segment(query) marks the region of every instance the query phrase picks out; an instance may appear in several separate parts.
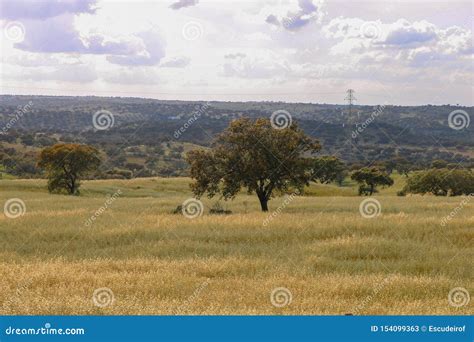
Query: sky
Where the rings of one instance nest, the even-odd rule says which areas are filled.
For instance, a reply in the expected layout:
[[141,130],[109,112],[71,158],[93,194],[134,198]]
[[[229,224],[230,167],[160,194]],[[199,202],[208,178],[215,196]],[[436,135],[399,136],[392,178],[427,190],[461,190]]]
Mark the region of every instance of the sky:
[[80,95],[113,96],[185,100],[272,101],[326,103],[344,103],[347,89],[355,89],[356,104],[386,104],[403,105],[448,104],[473,106],[474,52],[473,43],[474,1],[365,1],[315,0],[223,1],[187,0],[158,1],[58,0],[0,0],[1,55],[0,74],[0,94]]

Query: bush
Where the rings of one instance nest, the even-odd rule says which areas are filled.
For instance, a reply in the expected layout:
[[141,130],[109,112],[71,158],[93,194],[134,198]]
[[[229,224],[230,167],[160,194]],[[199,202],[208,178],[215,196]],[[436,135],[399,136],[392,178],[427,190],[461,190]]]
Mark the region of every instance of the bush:
[[221,202],[215,202],[210,210],[210,214],[218,214],[225,215],[230,214],[233,212],[229,210],[225,210],[220,203]]
[[404,190],[399,191],[397,192],[397,196],[401,196],[402,197],[406,196],[406,191]]
[[183,209],[182,205],[179,205],[170,213],[175,214],[182,214],[182,207]]
[[432,169],[415,173],[415,174],[408,179],[403,191],[407,193],[422,194],[430,193],[437,196],[453,196],[474,194],[474,175],[470,170],[460,169]]

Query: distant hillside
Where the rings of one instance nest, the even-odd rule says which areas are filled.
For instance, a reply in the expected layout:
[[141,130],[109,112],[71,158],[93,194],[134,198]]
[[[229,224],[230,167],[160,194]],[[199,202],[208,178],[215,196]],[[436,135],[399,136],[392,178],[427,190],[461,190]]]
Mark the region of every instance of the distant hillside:
[[[131,171],[133,175],[186,175],[186,166],[182,154],[191,147],[208,146],[215,135],[223,130],[232,119],[240,117],[270,117],[277,109],[290,112],[293,121],[298,123],[308,134],[319,139],[323,146],[322,154],[334,154],[350,164],[356,163],[367,164],[400,156],[420,165],[428,165],[433,159],[443,159],[451,163],[469,164],[474,160],[474,124],[457,131],[448,126],[448,116],[453,110],[461,109],[472,115],[474,107],[432,106],[354,106],[351,113],[348,106],[342,105],[271,102],[215,102],[165,101],[150,99],[110,97],[78,97],[16,96],[0,95],[0,134],[3,157],[1,162],[7,169],[9,164],[16,163],[17,175],[35,174],[34,158],[39,148],[61,141],[94,144],[103,150],[107,160],[105,167],[112,173],[113,169]],[[93,125],[93,114],[100,110],[107,110],[113,114],[114,125],[106,130],[96,130]],[[174,133],[181,128],[181,134]]]

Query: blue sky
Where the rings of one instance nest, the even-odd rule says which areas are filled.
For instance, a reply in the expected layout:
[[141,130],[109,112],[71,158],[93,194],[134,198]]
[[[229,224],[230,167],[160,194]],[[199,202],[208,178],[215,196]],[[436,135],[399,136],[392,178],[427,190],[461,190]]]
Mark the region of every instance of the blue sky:
[[170,1],[131,1],[65,0],[34,1],[2,0],[0,4],[1,46],[1,93],[63,95],[132,96],[164,99],[245,101],[260,100],[277,101],[343,103],[346,89],[355,88],[358,103],[414,105],[423,104],[473,104],[473,3],[469,1],[322,1],[318,0],[230,1],[180,0]]

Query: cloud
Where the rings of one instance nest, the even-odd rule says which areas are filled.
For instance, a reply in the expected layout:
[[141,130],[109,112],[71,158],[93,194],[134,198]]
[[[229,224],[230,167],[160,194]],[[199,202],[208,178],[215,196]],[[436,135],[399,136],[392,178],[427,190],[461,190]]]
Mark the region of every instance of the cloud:
[[280,25],[280,22],[276,15],[271,14],[267,16],[265,21],[270,24],[278,26]]
[[392,23],[368,22],[358,18],[346,18],[340,17],[332,20],[323,29],[327,38],[339,40],[336,44],[331,47],[331,54],[336,55],[346,55],[351,53],[361,60],[376,62],[375,57],[382,61],[397,59],[410,62],[418,61],[414,64],[419,66],[430,60],[451,60],[448,55],[462,60],[462,54],[472,54],[472,31],[454,26],[442,29],[425,20],[410,22],[404,19],[400,19]]
[[453,56],[445,55],[438,53],[432,49],[425,47],[420,48],[412,50],[405,57],[408,62],[410,66],[417,67],[425,67],[441,61],[445,61],[453,60]]
[[277,15],[273,13],[268,15],[265,20],[268,23],[272,25],[282,27],[287,30],[291,31],[295,31],[300,29],[308,24],[313,21],[317,21],[321,18],[321,14],[319,10],[318,11],[318,6],[313,3],[313,0],[298,0],[298,8],[289,8],[284,15]]
[[3,59],[2,62],[23,67],[29,67],[27,68],[33,67],[56,66],[60,64],[60,60],[48,54],[23,54],[15,56],[8,56]]
[[63,14],[68,13],[72,14],[77,13],[95,13],[95,8],[96,0],[46,0],[48,1],[40,0],[4,0],[0,2],[0,18],[11,20],[28,19],[44,19],[54,17]]
[[107,37],[101,34],[81,35],[78,30],[74,27],[74,15],[68,13],[43,20],[24,20],[25,34],[25,38],[22,42],[14,44],[15,48],[25,51],[39,53],[73,53],[99,55],[107,55],[107,60],[112,63],[123,65],[155,65],[159,63],[161,59],[165,54],[164,43],[158,31],[152,30],[120,38]]
[[180,57],[174,57],[164,61],[160,64],[160,67],[179,68],[183,68],[190,64],[191,59],[187,57],[182,56]]
[[254,56],[233,56],[236,58],[227,58],[226,61],[223,65],[222,76],[227,77],[235,77],[251,79],[272,79],[285,77],[290,71],[290,67],[286,61],[280,60],[278,56],[274,54],[267,54],[261,53]]
[[426,21],[422,21],[411,23],[406,20],[401,19],[388,27],[388,30],[384,39],[376,43],[393,46],[404,47],[409,47],[423,44],[436,39],[439,34],[439,30],[437,30],[436,26]]
[[25,51],[43,53],[71,53],[94,54],[130,55],[139,53],[142,48],[139,40],[120,41],[108,39],[98,34],[87,37],[81,37],[79,33],[73,25],[73,19],[71,14],[66,14],[43,21],[34,20],[30,21],[25,21],[25,39],[20,43],[16,43],[15,47]]
[[86,49],[77,31],[73,26],[73,15],[69,14],[62,14],[64,15],[54,17],[44,21],[36,20],[29,20],[23,22],[25,29],[25,39],[20,43],[15,44],[15,47],[25,51],[36,52],[85,52]]
[[339,38],[348,39],[359,38],[363,38],[363,35],[361,33],[361,28],[365,21],[361,19],[357,18],[352,18],[338,17],[331,20],[328,24],[323,27],[323,31],[327,38]]
[[178,10],[185,7],[194,6],[198,4],[199,0],[178,0],[178,1],[168,6],[174,10]]
[[133,66],[142,65],[157,65],[165,54],[163,41],[157,32],[149,31],[131,35],[114,37],[96,33],[92,34],[86,34],[79,32],[75,25],[75,15],[82,13],[94,14],[96,0],[50,0],[46,1],[26,0],[20,1],[6,0],[1,3],[0,18],[20,20],[25,29],[23,41],[13,44],[15,48],[28,52],[39,53],[72,53],[96,55],[107,55],[107,59],[110,63]]
[[142,32],[136,35],[138,37],[142,40],[144,47],[142,51],[138,54],[120,55],[111,55],[107,56],[107,60],[112,63],[121,65],[134,66],[148,66],[157,65],[160,61],[165,55],[164,41],[161,36],[157,31],[154,30],[150,31]]
[[127,40],[123,39],[119,40],[114,40],[97,34],[89,36],[85,39],[86,43],[85,46],[84,53],[93,54],[99,54],[122,55],[129,55],[139,53],[143,47],[141,41],[135,37],[131,38]]

